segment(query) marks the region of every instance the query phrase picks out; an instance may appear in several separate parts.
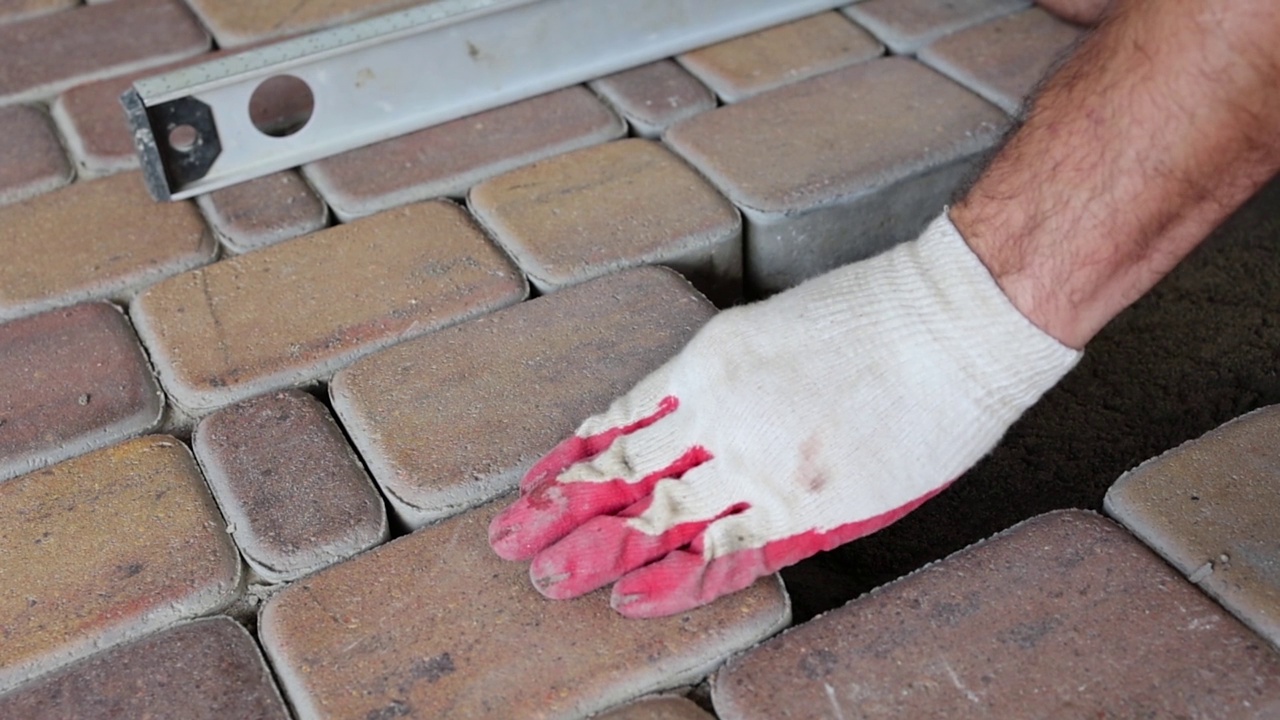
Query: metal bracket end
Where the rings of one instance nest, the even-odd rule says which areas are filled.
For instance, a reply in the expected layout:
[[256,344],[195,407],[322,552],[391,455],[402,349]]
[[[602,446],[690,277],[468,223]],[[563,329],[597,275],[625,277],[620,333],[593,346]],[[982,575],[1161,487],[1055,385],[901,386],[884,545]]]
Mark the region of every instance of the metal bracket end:
[[168,182],[163,170],[164,165],[149,120],[144,102],[135,88],[130,87],[119,98],[132,132],[133,141],[140,158],[144,181],[151,196],[158,202],[166,202],[172,198]]

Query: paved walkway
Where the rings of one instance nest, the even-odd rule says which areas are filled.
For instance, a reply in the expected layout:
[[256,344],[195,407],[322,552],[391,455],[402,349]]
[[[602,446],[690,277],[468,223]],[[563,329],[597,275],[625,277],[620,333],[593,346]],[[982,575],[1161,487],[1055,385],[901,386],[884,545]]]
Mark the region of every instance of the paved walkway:
[[[767,294],[914,236],[1002,135],[1036,80],[1081,31],[1020,0],[871,0],[178,203],[154,204],[146,194],[116,98],[132,79],[222,52],[412,4],[401,0],[341,0],[310,4],[199,0],[20,0],[0,3],[0,458],[0,718],[559,718],[601,713],[607,718],[1242,717],[1280,717],[1280,408],[1261,409],[1138,467],[1118,480],[1101,506],[1042,514],[820,616],[798,615],[779,577],[681,617],[639,622],[616,617],[599,593],[575,602],[546,602],[530,588],[524,567],[492,556],[483,529],[528,464],[574,426],[674,353],[720,306]],[[1250,227],[1280,237],[1272,202],[1250,210]]]

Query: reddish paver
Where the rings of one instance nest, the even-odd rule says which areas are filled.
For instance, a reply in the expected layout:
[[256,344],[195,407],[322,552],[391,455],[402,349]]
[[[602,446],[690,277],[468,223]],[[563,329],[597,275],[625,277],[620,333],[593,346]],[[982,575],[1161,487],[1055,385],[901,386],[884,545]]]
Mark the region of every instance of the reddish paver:
[[0,208],[0,258],[0,321],[92,299],[105,298],[125,301],[142,288],[161,279],[210,262],[216,255],[217,245],[195,206],[187,202],[157,203],[150,198],[139,173],[129,173],[70,185],[18,204]]
[[20,105],[11,107],[0,107],[0,206],[14,203],[57,188],[71,181],[74,174],[47,114],[33,106]]
[[295,171],[284,171],[254,179],[199,196],[197,202],[219,240],[229,252],[240,254],[322,229],[328,225],[328,208]]
[[617,709],[594,716],[596,720],[714,720],[714,718],[691,701],[685,698],[676,696],[656,696],[639,700]]
[[73,7],[78,4],[78,0],[0,0],[0,24],[10,23]]
[[99,302],[74,306],[0,324],[0,374],[6,389],[0,396],[0,481],[148,431],[158,425],[165,404],[145,355],[122,312],[111,304]]
[[633,138],[579,150],[514,170],[474,187],[468,199],[473,211],[501,245],[509,251],[537,288],[546,293],[627,267],[661,263],[681,271],[705,293],[717,301],[730,301],[740,294],[742,275],[741,219],[731,204],[686,163],[655,141]]
[[634,134],[642,137],[655,138],[676,122],[716,106],[716,98],[710,90],[675,62],[668,59],[644,65],[600,78],[589,83],[589,87],[608,101],[627,121]]
[[717,676],[712,695],[720,720],[755,718],[903,717],[907,718],[1080,717],[1169,717],[1264,718],[1280,712],[1280,655],[1184,580],[1134,538],[1109,521],[1084,511],[1059,511],[1033,519],[788,632],[737,659]]
[[609,608],[606,589],[573,601],[547,601],[529,582],[527,565],[500,560],[488,547],[487,528],[501,502],[453,517],[290,585],[267,602],[259,618],[262,643],[299,718],[399,718],[478,717],[537,719],[579,717],[645,694],[701,678],[734,653],[779,630],[789,619],[789,603],[777,577],[764,578],[748,589],[691,612],[662,619],[639,621],[625,619]]
[[202,52],[209,47],[209,36],[179,0],[115,0],[109,2],[36,17],[22,22],[0,25],[0,104],[51,96],[74,85],[145,67],[151,67]]
[[919,54],[921,60],[968,87],[1014,116],[1019,114],[1024,101],[1053,66],[1077,41],[1084,32],[1081,28],[1061,20],[1040,8],[1034,8],[994,20],[945,37],[922,49]]
[[1121,477],[1106,495],[1106,510],[1245,623],[1280,648],[1280,534],[1276,508],[1280,508],[1280,405],[1257,410],[1145,463]]
[[295,390],[253,398],[206,417],[196,426],[192,441],[193,450],[230,527],[232,536],[252,570],[269,583],[291,580],[372,547],[388,538],[388,524],[383,502],[340,429],[323,405],[306,393]]
[[426,2],[431,0],[314,0],[307,2],[262,2],[258,0],[186,0],[214,35],[220,47],[235,47],[268,39],[305,33]]
[[884,48],[872,35],[837,12],[826,12],[682,54],[678,59],[681,64],[710,87],[724,102],[735,102],[773,88],[877,57],[884,53]]
[[879,37],[896,54],[911,54],[942,36],[1005,14],[1025,9],[1031,5],[1031,0],[865,0],[844,8],[845,13]]
[[677,351],[714,310],[677,274],[661,268],[641,268],[610,276],[512,307],[373,355],[336,375],[330,388],[334,408],[402,521],[415,527],[480,504],[512,488],[527,467],[592,413],[599,411]]
[[344,153],[304,166],[304,174],[341,220],[347,220],[423,199],[439,197],[462,197],[473,184],[522,165],[625,135],[625,123],[584,86],[574,86]]
[[783,289],[827,269],[872,255],[897,242],[914,238],[941,208],[983,151],[995,145],[1008,118],[1004,113],[948,79],[908,58],[885,58],[841,69],[696,116],[669,129],[665,141],[690,161],[739,207],[746,221],[746,267],[750,284],[763,293]]
[[30,720],[65,720],[71,718],[93,718],[97,720],[130,720],[136,718],[182,718],[186,720],[221,720],[231,718],[262,720],[288,720],[289,714],[253,637],[242,627],[224,615],[186,623],[96,655],[0,697],[0,717]]
[[146,436],[75,458],[43,470],[0,483],[0,638],[0,692],[24,680],[121,642],[127,641],[185,619],[215,611],[235,598],[240,589],[241,564],[223,522],[187,447],[170,436]]
[[522,276],[459,207],[442,201],[405,207],[229,259],[163,281],[139,296],[130,307],[134,323],[174,404],[196,416],[251,396],[316,380],[377,349],[524,299],[528,288]]

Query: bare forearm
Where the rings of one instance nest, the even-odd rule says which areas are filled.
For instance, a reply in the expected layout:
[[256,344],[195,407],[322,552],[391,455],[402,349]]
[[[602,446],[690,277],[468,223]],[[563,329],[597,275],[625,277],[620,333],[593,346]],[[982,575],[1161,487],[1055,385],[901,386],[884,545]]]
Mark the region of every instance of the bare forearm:
[[1037,325],[1070,346],[1081,347],[1113,317],[1148,290],[1280,167],[1280,51],[1280,5],[1267,0],[1117,0],[1104,21],[1045,87],[1024,124],[952,212],[953,221],[1017,307]]

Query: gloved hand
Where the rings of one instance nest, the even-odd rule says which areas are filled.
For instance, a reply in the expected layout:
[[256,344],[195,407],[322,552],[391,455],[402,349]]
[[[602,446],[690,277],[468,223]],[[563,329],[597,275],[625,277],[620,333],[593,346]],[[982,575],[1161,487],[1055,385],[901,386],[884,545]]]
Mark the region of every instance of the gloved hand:
[[758,577],[887,526],[937,493],[994,447],[1009,425],[1075,364],[1081,354],[1044,333],[1017,311],[944,214],[917,240],[827,274],[760,303],[724,311],[705,326],[680,353],[541,459],[521,482],[521,497],[491,522],[490,544],[501,557],[533,560],[530,573],[537,588],[550,598],[572,598],[615,581],[611,605],[626,616],[651,617],[684,611],[750,585]]

